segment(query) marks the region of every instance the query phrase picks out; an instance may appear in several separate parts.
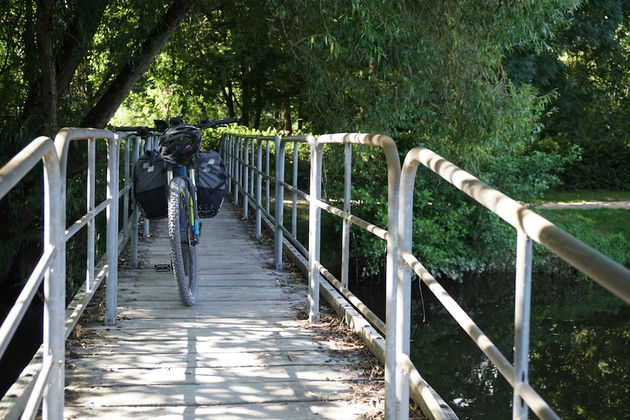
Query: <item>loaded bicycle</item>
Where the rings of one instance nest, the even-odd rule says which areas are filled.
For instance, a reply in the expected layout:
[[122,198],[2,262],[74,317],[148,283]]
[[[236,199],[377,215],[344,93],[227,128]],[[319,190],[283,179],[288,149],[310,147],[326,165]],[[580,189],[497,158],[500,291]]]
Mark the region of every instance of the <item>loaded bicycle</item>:
[[149,219],[167,218],[170,246],[171,268],[183,303],[187,306],[195,305],[197,294],[197,263],[196,246],[199,242],[202,218],[214,217],[220,209],[225,193],[225,169],[218,152],[200,153],[202,130],[224,126],[239,121],[235,118],[216,120],[205,119],[195,124],[186,124],[181,117],[170,118],[169,125],[163,120],[155,120],[155,127],[136,126],[115,127],[115,131],[123,131],[147,139],[152,135],[160,135],[157,150],[147,150],[134,167],[134,197],[142,212]]

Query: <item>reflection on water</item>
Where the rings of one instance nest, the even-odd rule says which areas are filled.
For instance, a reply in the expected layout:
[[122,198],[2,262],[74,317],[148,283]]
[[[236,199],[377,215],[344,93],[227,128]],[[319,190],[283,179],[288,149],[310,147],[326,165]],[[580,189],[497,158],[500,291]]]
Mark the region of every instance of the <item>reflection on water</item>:
[[[581,281],[553,281],[536,277],[534,281],[530,357],[530,382],[546,401],[565,419],[630,419],[630,307],[597,286]],[[512,389],[499,373],[427,289],[423,289],[426,321],[422,323],[423,315],[416,281],[415,288],[411,357],[422,375],[453,408],[461,419],[511,419]],[[509,360],[513,360],[513,281],[510,276],[500,279],[466,279],[463,284],[445,281],[441,282]],[[370,304],[384,307],[382,303],[369,298],[368,291],[357,288],[356,292]]]

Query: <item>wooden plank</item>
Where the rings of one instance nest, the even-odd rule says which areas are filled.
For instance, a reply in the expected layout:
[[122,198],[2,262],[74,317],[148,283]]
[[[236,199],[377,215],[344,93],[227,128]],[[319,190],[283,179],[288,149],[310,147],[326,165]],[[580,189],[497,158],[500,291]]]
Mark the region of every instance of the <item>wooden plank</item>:
[[68,387],[69,394],[68,405],[87,405],[106,407],[127,406],[131,401],[135,405],[152,406],[203,405],[247,403],[256,403],[302,401],[320,401],[334,399],[349,399],[352,395],[351,385],[333,381],[283,383],[273,382],[260,382],[252,384],[244,384],[237,381],[215,384],[188,384],[166,385],[153,384],[149,387],[145,385],[120,386],[114,393],[111,387]]
[[88,354],[92,355],[103,354],[145,354],[149,351],[154,354],[158,353],[171,354],[208,354],[227,351],[234,352],[279,351],[306,351],[310,349],[327,349],[326,343],[317,340],[301,339],[267,339],[263,340],[242,342],[238,340],[214,341],[201,341],[195,340],[139,342],[112,342],[105,344],[98,341],[86,342],[84,346],[74,350],[74,354]]
[[306,402],[250,404],[243,404],[210,406],[144,407],[129,406],[119,407],[109,407],[105,410],[84,406],[80,407],[72,406],[66,408],[67,418],[78,419],[121,419],[125,418],[142,419],[176,420],[197,418],[206,419],[235,420],[245,419],[292,420],[341,419],[348,420],[369,418],[364,414],[375,410],[368,397],[363,401],[355,401],[351,404],[345,400],[338,400],[322,402],[312,401]]
[[[357,367],[359,357],[352,346],[329,339],[303,321],[296,321],[296,314],[306,306],[306,292],[304,284],[296,284],[293,275],[272,269],[272,253],[259,247],[259,242],[248,236],[235,213],[225,211],[210,223],[204,223],[202,242],[198,248],[199,291],[197,304],[191,308],[181,305],[172,272],[156,272],[150,264],[170,262],[170,250],[163,222],[152,225],[153,238],[140,246],[146,268],[124,271],[119,274],[119,320],[116,326],[82,325],[81,334],[73,340],[77,344],[70,349],[66,367],[67,399],[66,418],[219,418],[224,419],[263,418],[267,419],[358,418],[381,411],[378,387],[365,396],[366,380]],[[291,289],[280,286],[294,283]]]
[[70,368],[74,366],[88,366],[100,369],[117,369],[133,367],[138,368],[181,367],[195,366],[200,367],[233,367],[266,366],[307,365],[352,365],[358,359],[348,358],[342,358],[343,352],[324,352],[312,350],[298,350],[296,351],[256,351],[209,353],[205,354],[191,353],[183,353],[175,354],[171,353],[137,354],[113,353],[105,357],[101,354],[92,355],[88,354],[72,354],[72,358],[67,361]]
[[120,386],[120,384],[128,385],[185,383],[190,384],[212,384],[232,382],[255,383],[263,380],[270,382],[321,381],[336,381],[355,382],[368,380],[365,377],[360,377],[346,366],[316,365],[289,365],[285,366],[266,366],[215,368],[197,368],[181,367],[140,369],[136,368],[106,369],[95,369],[84,366],[68,370],[66,385],[73,387],[76,383],[78,387],[93,386]]

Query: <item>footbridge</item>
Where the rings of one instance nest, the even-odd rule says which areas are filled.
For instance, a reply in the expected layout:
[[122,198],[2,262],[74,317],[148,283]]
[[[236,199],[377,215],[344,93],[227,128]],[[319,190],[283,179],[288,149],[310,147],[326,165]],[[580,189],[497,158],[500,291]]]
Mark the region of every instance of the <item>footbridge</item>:
[[[219,216],[204,223],[199,253],[200,293],[197,305],[185,308],[179,301],[172,273],[154,268],[168,262],[169,251],[163,221],[143,221],[131,198],[132,167],[142,150],[154,147],[153,141],[104,130],[71,128],[60,131],[55,138],[39,137],[0,169],[0,198],[11,200],[11,190],[43,161],[43,245],[40,259],[0,329],[0,356],[4,357],[9,343],[41,285],[44,297],[43,346],[0,402],[1,418],[212,418],[230,419],[361,418],[408,419],[410,399],[424,418],[457,419],[455,411],[427,384],[410,359],[410,289],[412,273],[428,287],[513,389],[513,419],[527,419],[529,413],[544,419],[559,418],[552,408],[529,383],[528,366],[532,253],[533,241],[542,245],[617,296],[630,304],[630,271],[576,239],[535,213],[429,150],[421,147],[408,152],[403,163],[393,140],[384,135],[345,134],[299,137],[224,136],[220,147],[229,173],[227,202]],[[493,212],[514,228],[516,241],[514,324],[514,355],[510,361],[411,252],[413,210],[415,173],[421,165]],[[386,250],[386,315],[383,321],[348,289],[351,229],[364,229],[384,241]],[[387,226],[378,226],[352,214],[352,148],[374,147],[382,158],[372,163],[381,167],[387,179]],[[86,213],[77,220],[67,220],[67,165],[71,142],[83,143],[87,150]],[[85,235],[87,261],[84,286],[73,296],[66,294],[67,242],[80,231]],[[321,210],[342,219],[339,279],[321,261],[322,234]],[[322,157],[332,148],[343,148],[344,196],[336,200],[322,199]],[[364,344],[335,338],[322,321],[320,295]],[[361,369],[364,346],[384,365],[384,375],[375,378]],[[107,167],[98,169],[97,148],[106,143]],[[97,232],[97,216],[104,212],[106,232]],[[299,165],[308,165],[308,182],[299,177]],[[105,236],[104,252],[98,246]]]

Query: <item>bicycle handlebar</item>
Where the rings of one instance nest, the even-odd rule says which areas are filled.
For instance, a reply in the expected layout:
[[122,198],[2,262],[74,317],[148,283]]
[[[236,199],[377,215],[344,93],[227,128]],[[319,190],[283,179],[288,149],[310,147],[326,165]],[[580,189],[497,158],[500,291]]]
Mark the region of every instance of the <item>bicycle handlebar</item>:
[[195,126],[202,130],[210,128],[217,128],[232,123],[236,123],[240,120],[237,118],[226,118],[228,119],[216,120],[209,120],[211,119],[200,120]]
[[[158,134],[164,132],[168,127],[165,120],[155,120],[156,127],[138,126],[124,126],[114,127],[114,131],[118,131],[138,134],[141,136],[147,136],[153,133]],[[239,118],[226,118],[228,119],[214,120],[209,119],[201,120],[197,124],[193,125],[201,130],[203,130],[210,128],[217,128],[229,124],[238,122]],[[182,117],[171,118],[171,123],[183,123]]]
[[146,135],[153,133],[158,133],[162,131],[156,128],[144,126],[118,126],[114,127],[114,131],[126,132],[131,133],[137,134],[141,136]]

